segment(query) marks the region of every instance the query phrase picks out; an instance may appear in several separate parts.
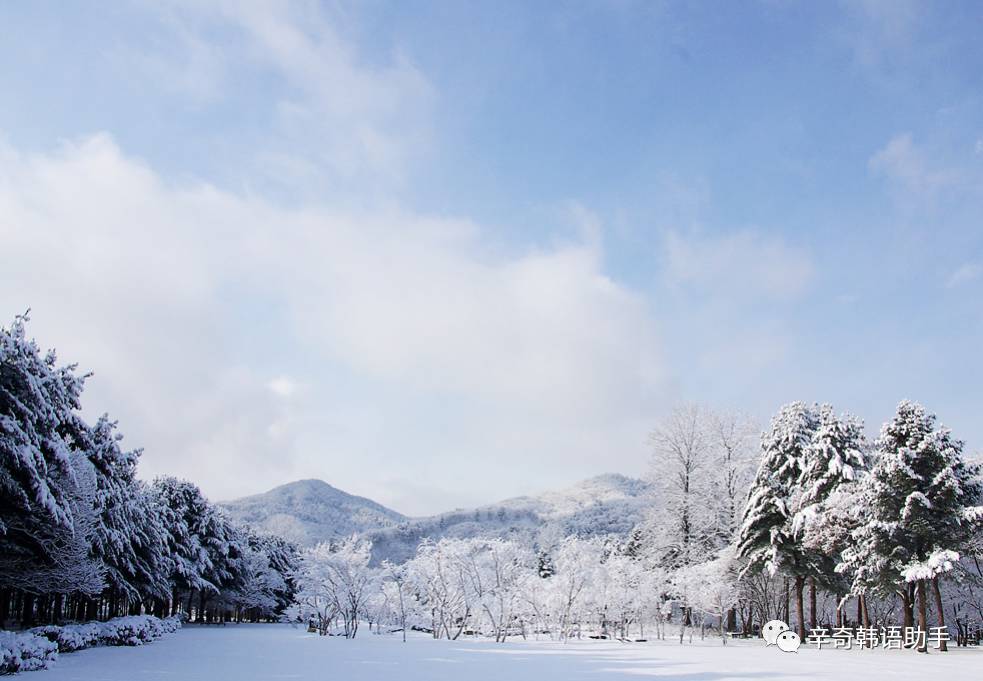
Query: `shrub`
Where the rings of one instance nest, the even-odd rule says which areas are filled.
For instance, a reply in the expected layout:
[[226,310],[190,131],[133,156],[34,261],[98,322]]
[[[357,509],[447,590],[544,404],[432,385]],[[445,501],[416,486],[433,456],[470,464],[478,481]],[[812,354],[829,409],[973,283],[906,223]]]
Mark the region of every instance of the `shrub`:
[[181,615],[161,619],[148,615],[115,618],[104,623],[96,622],[58,626],[52,625],[39,627],[23,633],[6,632],[0,631],[0,675],[47,668],[48,664],[56,659],[59,652],[66,653],[100,645],[113,646],[134,646],[149,643],[181,628],[183,620]]
[[8,632],[0,632],[0,673],[7,674],[48,668],[51,662],[57,659],[58,653],[58,645],[44,636],[37,635],[31,632],[18,633]]

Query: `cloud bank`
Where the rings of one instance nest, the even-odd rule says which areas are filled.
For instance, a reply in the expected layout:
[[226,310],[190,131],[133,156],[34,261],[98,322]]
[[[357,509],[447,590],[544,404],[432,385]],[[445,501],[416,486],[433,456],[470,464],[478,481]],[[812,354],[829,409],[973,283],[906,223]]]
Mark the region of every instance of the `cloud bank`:
[[[295,477],[315,475],[389,501],[396,479],[425,480],[435,488],[476,494],[490,479],[507,491],[525,491],[523,472],[562,468],[567,477],[645,461],[644,436],[663,391],[665,374],[656,324],[642,297],[605,275],[600,241],[595,238],[507,250],[468,220],[389,210],[354,214],[318,208],[288,208],[200,183],[178,185],[165,181],[147,165],[125,155],[107,134],[67,143],[49,154],[23,154],[7,146],[0,154],[0,235],[12,257],[3,271],[0,300],[8,315],[31,305],[38,339],[94,372],[85,403],[91,411],[109,410],[120,418],[129,446],[145,446],[144,474],[175,473],[197,480],[215,498],[252,492]],[[437,498],[405,511],[435,510],[444,499]]]

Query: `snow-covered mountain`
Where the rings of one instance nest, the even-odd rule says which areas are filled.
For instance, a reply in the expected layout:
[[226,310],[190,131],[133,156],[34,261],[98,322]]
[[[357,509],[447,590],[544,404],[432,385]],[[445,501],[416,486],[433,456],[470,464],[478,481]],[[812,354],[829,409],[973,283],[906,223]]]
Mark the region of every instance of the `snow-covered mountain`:
[[516,497],[498,503],[467,510],[461,509],[425,518],[412,519],[393,528],[383,528],[366,534],[373,540],[373,555],[378,561],[385,557],[399,562],[411,557],[421,540],[445,537],[509,537],[547,545],[566,535],[626,534],[643,518],[643,510],[650,492],[650,485],[644,481],[617,474],[605,474],[581,482],[567,489],[547,492],[537,496]]
[[641,520],[651,487],[644,481],[617,474],[605,474],[581,482],[567,489],[508,499],[501,502],[471,509],[460,509],[424,518],[409,518],[367,499],[350,495],[317,480],[306,480],[282,486],[266,493],[223,504],[224,508],[237,520],[249,523],[263,531],[277,533],[304,546],[358,532],[373,540],[373,559],[401,561],[411,557],[422,540],[446,537],[514,537],[542,544],[567,535],[626,534]]
[[394,527],[409,520],[404,516],[369,499],[349,494],[320,480],[308,479],[285,484],[264,493],[219,504],[233,519],[247,523],[260,531],[281,536],[300,545],[305,546],[358,533]]

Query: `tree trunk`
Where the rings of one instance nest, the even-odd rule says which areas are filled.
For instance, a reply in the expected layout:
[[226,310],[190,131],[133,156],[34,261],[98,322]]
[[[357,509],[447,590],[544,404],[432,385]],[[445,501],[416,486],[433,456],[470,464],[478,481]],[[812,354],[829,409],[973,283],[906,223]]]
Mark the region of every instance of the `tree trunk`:
[[0,589],[0,629],[6,629],[6,622],[9,617],[10,611],[10,602],[13,596],[12,590],[4,588],[6,589]]
[[63,594],[56,594],[54,600],[51,616],[51,623],[56,625],[61,623],[64,598]]
[[[784,606],[782,620],[786,622],[790,621],[790,608],[791,592],[789,584],[789,581],[786,577],[783,581],[784,593]],[[762,613],[762,624],[766,621],[767,617],[766,613]]]
[[913,628],[914,624],[913,612],[911,600],[906,585],[898,592],[902,602],[903,624],[903,628]]
[[927,653],[927,618],[926,597],[925,580],[917,580],[917,587],[918,613],[918,626],[922,633],[922,637],[920,637],[919,642],[918,652]]
[[809,579],[809,594],[810,616],[809,614],[810,629],[813,630],[817,628],[817,598],[815,577],[811,576]]
[[29,628],[34,625],[34,604],[35,598],[33,594],[25,593],[22,598],[22,608],[21,623],[24,628]]
[[801,640],[806,640],[806,626],[804,612],[804,593],[805,578],[802,576],[796,576],[795,581],[795,593],[798,622],[798,633]]
[[[867,605],[866,594],[864,592],[858,596],[858,612],[859,620],[858,624],[869,630],[871,627],[871,621],[870,619]],[[863,646],[873,648],[874,644],[872,640],[867,640]]]
[[940,628],[940,633],[944,635],[940,637],[939,644],[939,650],[943,652],[947,652],[947,644],[944,637],[946,629],[943,605],[939,584],[938,575],[932,578],[932,586],[934,595],[935,605],[938,615],[938,625]]

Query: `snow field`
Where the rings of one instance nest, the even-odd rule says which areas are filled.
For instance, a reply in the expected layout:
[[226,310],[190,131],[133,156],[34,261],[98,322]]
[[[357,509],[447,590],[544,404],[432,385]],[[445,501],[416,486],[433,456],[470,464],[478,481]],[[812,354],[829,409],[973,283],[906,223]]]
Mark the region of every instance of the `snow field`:
[[896,679],[918,681],[937,678],[953,681],[978,679],[983,659],[983,650],[961,649],[944,654],[920,655],[911,651],[859,650],[849,651],[802,649],[797,653],[784,653],[759,641],[735,641],[724,647],[717,638],[685,645],[670,641],[633,644],[604,641],[538,642],[517,640],[499,644],[486,640],[445,641],[415,634],[404,644],[398,635],[382,636],[360,633],[356,640],[312,635],[299,626],[251,625],[190,626],[149,646],[133,648],[95,648],[61,657],[49,671],[38,672],[37,681],[137,681],[166,678],[194,681],[233,679],[238,681],[305,680],[388,681],[532,681],[674,679],[681,681],[817,680]]

